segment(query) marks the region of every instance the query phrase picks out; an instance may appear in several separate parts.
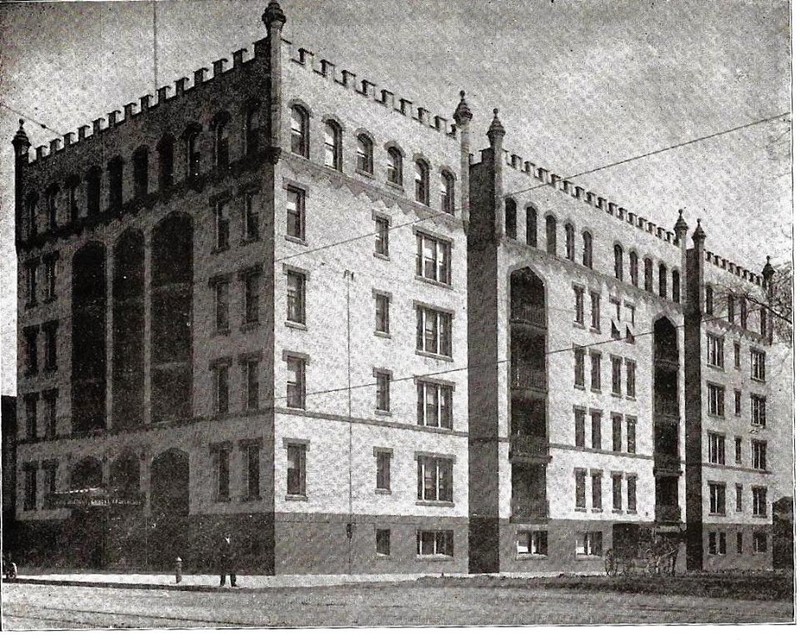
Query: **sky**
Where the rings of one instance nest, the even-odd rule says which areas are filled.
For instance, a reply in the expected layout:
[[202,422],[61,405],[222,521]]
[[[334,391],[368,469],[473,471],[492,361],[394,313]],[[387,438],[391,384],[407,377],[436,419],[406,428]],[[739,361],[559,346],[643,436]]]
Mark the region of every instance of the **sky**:
[[[791,111],[789,3],[770,0],[387,0],[284,0],[281,4],[288,18],[283,36],[348,70],[442,115],[451,115],[463,88],[473,113],[473,146],[483,145],[494,107],[499,109],[508,150],[565,177]],[[29,2],[0,4],[0,100],[0,273],[0,391],[13,395],[16,385],[16,261],[13,243],[13,151],[10,141],[18,127],[18,111],[62,134],[154,91],[154,57],[159,85],[166,85],[266,35],[260,17],[268,0],[157,1],[155,57],[152,2]],[[701,217],[708,249],[759,273],[768,253],[778,262],[791,261],[791,123],[787,116],[584,176],[576,182],[671,230],[679,208],[684,208],[692,228]],[[33,146],[46,144],[57,135],[29,121],[25,127]]]

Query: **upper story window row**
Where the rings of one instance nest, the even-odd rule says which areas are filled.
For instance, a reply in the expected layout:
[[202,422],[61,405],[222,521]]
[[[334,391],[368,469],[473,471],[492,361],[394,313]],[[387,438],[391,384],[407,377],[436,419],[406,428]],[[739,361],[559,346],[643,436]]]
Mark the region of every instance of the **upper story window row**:
[[[194,179],[209,171],[223,171],[230,166],[233,156],[232,142],[237,137],[240,142],[240,157],[248,157],[258,153],[260,145],[260,103],[253,101],[247,103],[238,117],[224,110],[216,114],[205,127],[197,122],[189,124],[177,138],[171,133],[165,133],[155,145],[155,153],[146,145],[139,146],[128,161],[121,156],[112,157],[105,165],[95,164],[82,175],[77,173],[69,175],[62,184],[53,183],[44,190],[44,199],[33,189],[24,198],[22,227],[24,239],[32,239],[46,229],[52,231],[61,226],[77,222],[80,218],[96,216],[105,209],[117,212],[126,202],[142,198],[155,191],[167,189],[182,180]],[[232,135],[237,128],[241,128],[241,137]]]
[[[676,303],[681,303],[681,282],[680,271],[676,268],[671,270],[661,261],[656,267],[651,257],[645,257],[642,262],[643,277],[640,281],[640,259],[636,250],[630,250],[627,254],[620,243],[615,243],[613,248],[614,266],[614,275],[617,280],[624,281],[628,278],[630,283],[636,287],[643,287],[646,292],[655,293],[657,288],[658,297],[669,299]],[[657,274],[653,273],[657,270]]]
[[[436,207],[449,214],[455,214],[455,174],[447,168],[441,168],[435,177],[430,163],[423,158],[417,157],[413,160],[414,200],[427,206]],[[301,105],[296,104],[291,107],[290,120],[290,148],[292,153],[307,158],[311,158],[311,119],[308,110]],[[343,127],[334,118],[326,118],[323,122],[323,161],[326,166],[337,171],[344,171],[344,142]],[[374,178],[376,173],[375,141],[368,133],[360,132],[355,137],[355,170],[358,174]],[[404,170],[405,152],[395,143],[386,144],[385,159],[386,184],[391,187],[403,189],[406,179]],[[436,183],[432,186],[434,178],[438,179],[438,199],[434,199]]]
[[762,336],[766,337],[768,333],[768,311],[766,305],[751,298],[748,294],[735,291],[731,288],[723,289],[715,285],[707,284],[704,291],[704,310],[706,314],[718,319],[725,319],[731,324],[738,324],[742,329],[755,331],[756,322],[758,326],[758,331]]

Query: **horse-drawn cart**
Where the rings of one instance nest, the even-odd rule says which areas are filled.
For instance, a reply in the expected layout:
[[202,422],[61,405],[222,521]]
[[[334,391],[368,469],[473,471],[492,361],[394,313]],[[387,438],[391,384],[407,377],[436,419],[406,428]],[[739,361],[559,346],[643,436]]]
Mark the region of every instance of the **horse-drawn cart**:
[[629,574],[639,571],[655,575],[674,575],[679,548],[679,537],[674,533],[662,533],[652,526],[633,524],[614,524],[613,529],[613,547],[607,550],[605,556],[605,571],[607,575]]

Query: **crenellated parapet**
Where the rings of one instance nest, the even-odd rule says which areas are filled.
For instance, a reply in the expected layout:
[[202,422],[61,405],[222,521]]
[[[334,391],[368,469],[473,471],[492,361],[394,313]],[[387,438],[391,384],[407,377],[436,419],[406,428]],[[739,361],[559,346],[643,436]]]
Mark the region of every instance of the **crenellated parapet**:
[[422,126],[439,132],[452,139],[456,138],[457,126],[452,119],[431,113],[428,109],[417,105],[412,101],[387,88],[380,88],[376,83],[364,78],[360,78],[350,70],[344,69],[337,72],[337,65],[325,58],[317,60],[313,52],[304,48],[294,48],[290,40],[283,39],[282,42],[288,54],[290,62],[344,89],[352,92]]
[[170,85],[159,87],[156,92],[156,100],[151,93],[141,96],[137,102],[126,103],[121,110],[117,109],[108,112],[105,118],[101,117],[93,120],[91,125],[82,125],[77,128],[77,132],[68,132],[61,137],[51,140],[48,145],[37,145],[34,159],[28,158],[28,164],[34,164],[46,160],[67,150],[75,148],[85,141],[121,127],[143,115],[153,112],[163,105],[192,92],[252,62],[258,57],[267,55],[264,40],[255,43],[252,49],[238,49],[232,53],[233,64],[228,66],[229,60],[224,58],[212,62],[212,75],[208,76],[209,68],[203,67],[193,72],[193,83],[188,86],[189,78],[183,76]]
[[704,257],[705,261],[728,272],[733,275],[757,286],[763,287],[763,276],[738,265],[731,261],[704,249]]

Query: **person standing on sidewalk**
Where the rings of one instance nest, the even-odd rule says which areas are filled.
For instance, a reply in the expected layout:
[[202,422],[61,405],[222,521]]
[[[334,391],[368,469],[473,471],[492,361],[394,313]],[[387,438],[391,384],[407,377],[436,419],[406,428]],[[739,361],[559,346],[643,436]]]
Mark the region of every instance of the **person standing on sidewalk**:
[[226,575],[230,575],[231,586],[236,588],[235,555],[231,535],[226,533],[221,541],[219,557],[220,586],[225,586],[226,580]]

